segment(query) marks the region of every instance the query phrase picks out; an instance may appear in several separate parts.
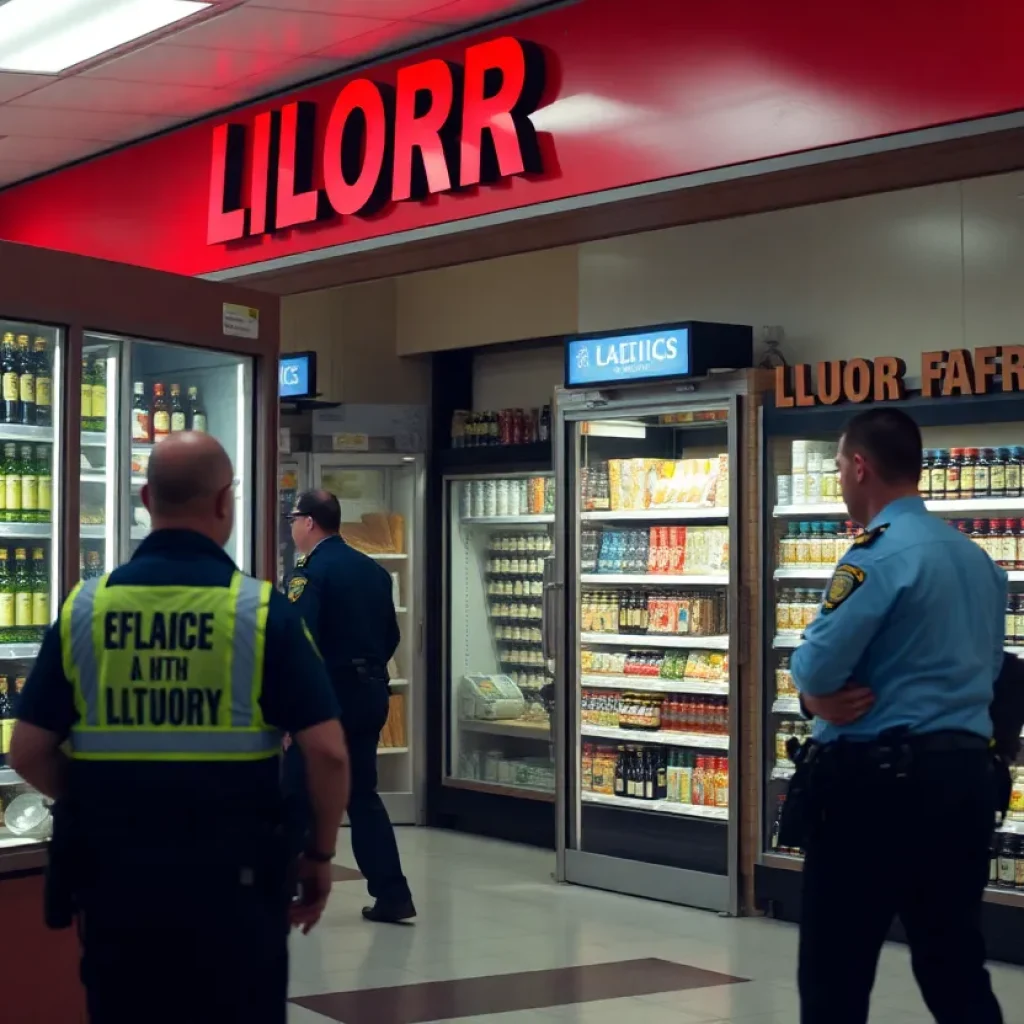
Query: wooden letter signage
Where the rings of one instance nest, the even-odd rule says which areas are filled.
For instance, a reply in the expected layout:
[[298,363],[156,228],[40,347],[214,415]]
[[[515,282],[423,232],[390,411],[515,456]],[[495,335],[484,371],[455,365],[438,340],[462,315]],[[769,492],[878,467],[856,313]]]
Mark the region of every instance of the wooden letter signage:
[[[905,397],[906,364],[899,357],[884,356],[873,359],[834,360],[775,369],[775,403],[780,408],[899,400]],[[993,390],[1008,392],[1024,391],[1024,346],[983,346],[973,351],[963,349],[924,352],[920,358],[921,396],[983,395]]]

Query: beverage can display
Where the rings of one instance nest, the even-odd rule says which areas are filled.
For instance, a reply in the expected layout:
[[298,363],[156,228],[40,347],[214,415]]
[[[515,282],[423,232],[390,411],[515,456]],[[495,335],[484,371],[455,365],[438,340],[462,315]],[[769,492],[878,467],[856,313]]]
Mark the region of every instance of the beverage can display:
[[508,479],[501,479],[497,481],[496,506],[496,515],[500,517],[509,516],[509,496],[510,488]]
[[497,481],[492,478],[483,482],[483,516],[491,518],[497,516]]
[[485,490],[483,481],[479,480],[475,480],[470,483],[471,493],[471,517],[482,517],[484,513]]

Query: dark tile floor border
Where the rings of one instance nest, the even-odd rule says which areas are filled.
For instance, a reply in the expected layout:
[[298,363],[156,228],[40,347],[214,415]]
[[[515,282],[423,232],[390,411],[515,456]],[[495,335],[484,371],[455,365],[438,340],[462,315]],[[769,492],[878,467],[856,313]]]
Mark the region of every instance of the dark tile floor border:
[[307,996],[292,1002],[342,1024],[418,1024],[422,1022],[534,1009],[740,983],[750,980],[654,958],[579,966]]

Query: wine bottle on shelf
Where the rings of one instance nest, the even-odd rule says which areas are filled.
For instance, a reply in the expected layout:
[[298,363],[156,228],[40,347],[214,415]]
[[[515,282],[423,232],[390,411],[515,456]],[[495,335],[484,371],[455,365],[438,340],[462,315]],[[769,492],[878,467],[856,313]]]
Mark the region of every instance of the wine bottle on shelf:
[[80,411],[81,429],[88,431],[94,429],[92,423],[93,375],[91,360],[87,353],[83,353],[81,375],[81,407]]
[[14,588],[15,592],[15,626],[16,642],[30,641],[33,635],[32,626],[33,580],[25,548],[16,548],[15,555]]
[[48,445],[41,444],[36,446],[35,456],[37,479],[37,521],[44,523],[50,523],[52,516],[52,472],[50,466],[50,450]]
[[14,581],[10,566],[8,549],[0,546],[0,641],[10,642],[15,625],[15,594]]
[[26,425],[36,425],[36,393],[35,364],[29,348],[29,336],[20,334],[17,339],[17,350],[19,373],[19,423]]
[[171,383],[170,432],[181,432],[186,430],[186,414],[184,406],[182,402],[180,384]]
[[0,373],[2,373],[2,401],[0,401],[0,421],[11,424],[19,422],[19,370],[14,335],[9,332],[3,335],[2,346],[0,346]]
[[17,523],[22,521],[22,512],[21,473],[15,443],[5,443],[4,448],[3,468],[5,487],[5,521]]
[[188,429],[197,432],[208,432],[208,423],[206,413],[199,399],[198,386],[189,386],[188,391]]
[[35,378],[36,424],[40,426],[52,426],[53,422],[52,399],[52,372],[47,352],[47,343],[44,337],[36,337],[34,341],[32,359]]
[[152,438],[155,443],[169,436],[171,429],[171,416],[163,382],[156,382],[153,387],[152,424]]
[[135,381],[133,385],[132,430],[132,441],[138,443],[149,443],[153,441],[152,420],[152,413],[146,398],[145,385],[143,381]]
[[106,359],[102,357],[95,357],[92,363],[91,423],[90,430],[101,432],[106,432],[107,403]]
[[39,521],[38,510],[38,469],[31,445],[25,444],[21,446],[19,464],[21,480],[22,521],[28,523],[34,523]]

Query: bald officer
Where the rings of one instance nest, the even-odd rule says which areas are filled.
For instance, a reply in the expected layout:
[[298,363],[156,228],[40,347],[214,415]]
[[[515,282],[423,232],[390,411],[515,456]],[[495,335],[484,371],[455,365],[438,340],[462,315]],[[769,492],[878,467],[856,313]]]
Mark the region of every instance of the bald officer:
[[[270,585],[241,574],[223,549],[232,534],[235,499],[232,466],[223,448],[207,434],[180,433],[160,442],[153,451],[142,496],[154,529],[125,566],[75,588],[45,639],[19,705],[10,754],[15,771],[58,804],[60,829],[54,837],[74,869],[72,885],[83,949],[82,970],[92,1024],[258,1024],[285,1024],[288,920],[308,931],[319,919],[331,887],[331,861],[349,786],[348,756],[327,674],[297,614]],[[314,824],[300,870],[303,898],[292,905],[280,816],[280,732],[290,732],[306,758]]]
[[979,919],[996,808],[995,776],[989,748],[993,686],[1002,665],[1007,576],[974,542],[927,511],[917,491],[923,447],[917,424],[898,409],[879,407],[852,417],[839,444],[840,481],[850,516],[866,529],[841,560],[826,591],[820,612],[791,660],[792,676],[806,707],[817,719],[814,727],[823,807],[807,842],[804,870],[799,966],[802,1024],[865,1024],[880,949],[894,917],[900,917],[910,945],[914,972],[930,1011],[939,1024],[1000,1024],[1002,1017],[990,985]]
[[[393,924],[409,920],[417,914],[403,873],[396,840],[386,808],[377,791],[377,752],[379,736],[387,720],[390,700],[387,665],[400,641],[389,573],[370,557],[352,548],[339,536],[341,513],[337,496],[325,491],[311,491],[300,494],[290,515],[293,541],[303,560],[289,584],[288,595],[302,615],[322,653],[341,708],[341,719],[349,746],[352,769],[352,785],[348,812],[353,852],[375,904],[363,909],[365,919]],[[289,751],[288,775],[301,787],[299,752]]]

